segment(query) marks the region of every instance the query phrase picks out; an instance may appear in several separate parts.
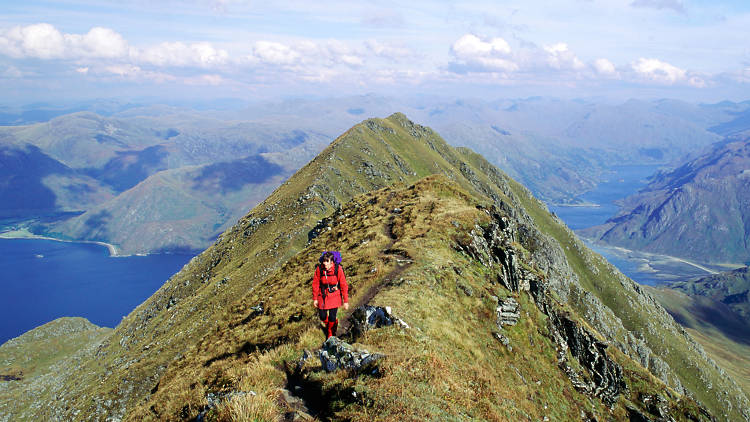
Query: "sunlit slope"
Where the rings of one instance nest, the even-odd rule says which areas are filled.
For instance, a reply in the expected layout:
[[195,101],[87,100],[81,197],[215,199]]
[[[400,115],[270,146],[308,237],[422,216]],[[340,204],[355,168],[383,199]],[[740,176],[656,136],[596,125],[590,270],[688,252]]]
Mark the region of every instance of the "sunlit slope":
[[[532,257],[540,246],[523,232],[529,229],[513,215],[513,206],[502,192],[494,191],[496,201],[461,188],[441,174],[357,196],[322,225],[322,234],[265,280],[256,284],[216,319],[215,328],[169,367],[147,399],[128,414],[127,420],[185,420],[201,414],[208,420],[263,420],[288,419],[290,389],[319,420],[512,420],[516,419],[549,420],[626,420],[635,413],[648,414],[648,397],[662,397],[665,414],[677,420],[708,420],[695,402],[672,391],[640,365],[615,348],[599,349],[596,342],[586,344],[596,351],[596,368],[606,380],[590,391],[575,387],[566,370],[579,374],[581,385],[597,377],[584,368],[594,362],[559,347],[560,337],[569,345],[599,337],[577,313],[545,291],[547,281]],[[322,248],[335,243],[344,254],[353,308],[365,304],[390,307],[410,328],[387,327],[356,338],[358,346],[386,356],[365,373],[343,372],[326,374],[316,356],[297,366],[305,350],[318,350],[323,338],[316,324],[309,291],[311,263]],[[513,296],[520,306],[518,324],[500,329],[497,324],[496,306]],[[575,339],[551,321],[566,318],[568,328],[582,337]],[[208,397],[237,397],[211,410]],[[506,262],[495,262],[495,258],[515,256]],[[513,278],[527,287],[513,288]],[[508,340],[509,348],[497,336],[501,333]],[[501,240],[486,249],[481,244]],[[492,207],[493,201],[506,207]]]
[[[490,353],[501,353],[491,334],[482,338],[495,320],[491,296],[515,295],[529,316],[522,331],[508,335],[517,347],[537,347],[539,365],[520,370],[529,394],[550,394],[565,381],[556,374],[547,386],[536,388],[536,375],[550,372],[555,347],[544,334],[547,319],[561,320],[567,311],[579,327],[608,342],[608,353],[628,374],[632,386],[641,381],[657,391],[665,391],[637,367],[642,364],[676,391],[669,403],[685,403],[678,396],[686,390],[722,420],[747,420],[747,399],[653,299],[586,247],[531,194],[477,154],[448,146],[436,133],[397,114],[385,119],[369,119],[346,132],[167,282],[158,292],[127,316],[95,354],[80,360],[55,400],[47,397],[49,405],[39,411],[44,418],[85,419],[100,417],[139,417],[193,418],[203,409],[207,392],[246,387],[246,378],[261,375],[232,373],[253,359],[268,359],[273,368],[321,339],[308,332],[314,325],[307,289],[311,262],[322,248],[344,250],[356,300],[369,297],[358,290],[382,283],[400,261],[413,261],[410,268],[421,272],[438,271],[441,279],[463,280],[462,274],[467,274],[465,298],[444,303],[447,287],[436,288],[435,304],[446,306],[451,312],[424,315],[430,279],[420,279],[413,296],[405,283],[381,288],[374,302],[393,295],[393,306],[420,328],[442,324],[422,344],[428,350],[441,350],[449,344],[434,339],[448,330],[462,339],[472,326],[479,327],[479,338],[465,340]],[[471,239],[491,233],[489,217],[512,228],[508,244],[491,250],[493,255],[517,255],[516,281],[526,280],[527,288],[500,289],[497,270],[483,254],[469,254]],[[479,384],[493,382],[472,376],[489,372],[497,367],[474,364],[482,355],[450,349],[448,357],[435,361]],[[376,214],[363,195],[400,182],[399,192],[379,193],[376,204],[387,204]],[[405,343],[386,337],[373,341],[373,348],[403,348]],[[425,183],[430,188],[409,188],[417,181],[436,172],[441,177]],[[476,390],[489,393],[487,400],[520,391]],[[269,392],[278,387],[280,373],[270,371]],[[249,319],[261,300],[269,314]],[[539,417],[543,411],[528,402],[521,409]],[[570,415],[583,408],[574,405],[554,415]],[[464,317],[471,321],[467,329],[454,326]],[[620,417],[624,417],[628,405],[617,402]],[[228,378],[213,378],[215,367]],[[411,239],[400,249],[397,242],[400,238]],[[598,415],[602,408],[598,404],[588,411]],[[357,412],[355,407],[331,412]],[[407,374],[401,380],[392,385],[405,385]],[[464,217],[449,218],[454,211]],[[460,384],[456,391],[474,384]]]

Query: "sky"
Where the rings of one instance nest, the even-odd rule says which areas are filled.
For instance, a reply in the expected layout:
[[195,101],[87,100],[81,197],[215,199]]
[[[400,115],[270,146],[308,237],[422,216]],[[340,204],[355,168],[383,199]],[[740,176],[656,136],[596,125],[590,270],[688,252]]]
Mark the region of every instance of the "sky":
[[0,0],[0,103],[147,97],[194,99],[231,98],[262,100],[278,98],[343,96],[367,94],[464,96],[486,99],[537,96],[569,98],[676,98],[699,102],[750,100],[750,2],[743,0],[573,0],[372,1],[122,0],[18,1]]

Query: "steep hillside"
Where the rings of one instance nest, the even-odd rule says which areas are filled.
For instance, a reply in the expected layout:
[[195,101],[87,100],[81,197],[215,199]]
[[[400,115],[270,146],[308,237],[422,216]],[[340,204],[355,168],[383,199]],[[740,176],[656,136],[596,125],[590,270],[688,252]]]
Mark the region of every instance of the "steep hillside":
[[0,141],[0,218],[22,218],[30,215],[41,216],[58,213],[79,211],[85,207],[110,199],[114,194],[103,184],[81,172],[77,172],[45,154],[36,146],[25,144],[17,145]]
[[744,389],[746,394],[750,394],[750,302],[747,295],[750,290],[750,273],[747,266],[733,271],[713,275],[695,280],[676,282],[649,289],[670,314],[694,336],[706,349],[740,384]]
[[124,254],[159,252],[182,250],[199,251],[210,245],[217,236],[244,215],[246,210],[259,203],[292,174],[297,167],[285,159],[276,164],[273,156],[257,155],[227,162],[162,171],[152,175],[132,188],[108,201],[93,207],[83,214],[64,221],[37,227],[36,230],[57,237],[106,242],[118,245],[119,250]]
[[[126,420],[158,419],[177,420],[209,410],[206,397],[233,398],[204,417],[280,420],[293,408],[297,415],[312,412],[321,420],[443,420],[462,417],[471,420],[510,420],[527,417],[533,420],[626,419],[632,414],[650,414],[642,397],[661,397],[666,413],[679,420],[706,419],[697,404],[674,393],[635,362],[605,343],[569,308],[556,300],[546,289],[544,277],[519,241],[516,222],[507,209],[487,208],[445,176],[432,176],[407,186],[401,184],[356,197],[325,222],[320,235],[269,278],[255,286],[218,318],[213,330],[166,370],[148,400],[132,411]],[[385,356],[364,370],[330,374],[322,370],[316,352],[322,340],[310,301],[310,263],[321,249],[335,245],[344,251],[354,307],[369,305],[387,307],[406,323],[351,336],[357,347]],[[300,362],[308,349],[313,356]]]
[[105,117],[89,112],[81,112],[54,118],[48,122],[25,126],[0,128],[0,207],[0,218],[8,218],[37,234],[77,240],[95,240],[115,244],[124,254],[156,252],[175,249],[204,250],[224,230],[264,198],[286,178],[316,155],[330,141],[330,137],[281,124],[228,121],[185,110],[167,108],[154,115],[151,111],[131,108],[125,114],[115,117]]
[[705,263],[743,263],[750,260],[750,137],[728,139],[715,145],[705,153],[672,171],[659,174],[639,193],[624,200],[621,211],[603,225],[582,231],[584,235],[609,244],[686,258]]
[[[747,397],[650,296],[584,245],[531,194],[471,150],[450,148],[436,133],[397,114],[385,119],[369,119],[347,131],[167,282],[157,293],[131,313],[87,359],[69,360],[57,368],[74,368],[56,388],[34,397],[21,385],[5,385],[20,407],[43,401],[48,404],[36,414],[45,419],[127,418],[132,419],[193,419],[223,398],[239,402],[215,409],[218,419],[283,416],[292,402],[324,419],[403,419],[486,418],[500,420],[527,418],[621,420],[648,416],[700,420],[707,416],[690,397],[694,397],[720,420],[750,420]],[[367,375],[323,374],[313,359],[294,369],[304,350],[321,345],[309,293],[311,263],[322,249],[342,249],[354,304],[387,305],[412,328],[402,331],[386,329],[355,339],[363,348],[386,355]],[[518,305],[518,320],[499,327],[497,309],[514,308]],[[60,371],[48,375],[60,381]]]
[[[40,397],[51,397],[52,393],[71,371],[75,371],[75,364],[80,362],[83,355],[88,359],[102,341],[111,334],[112,329],[98,327],[83,318],[59,318],[8,341],[0,346],[0,421],[32,419],[30,415],[38,415],[45,402],[33,400]],[[30,392],[31,396],[19,402],[13,393],[19,390]]]

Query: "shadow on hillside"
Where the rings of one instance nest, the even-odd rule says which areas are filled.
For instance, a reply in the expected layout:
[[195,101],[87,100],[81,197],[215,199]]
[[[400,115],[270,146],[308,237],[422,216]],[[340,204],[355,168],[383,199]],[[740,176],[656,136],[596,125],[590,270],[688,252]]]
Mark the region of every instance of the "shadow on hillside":
[[280,166],[267,161],[264,157],[257,155],[233,161],[217,163],[209,165],[203,168],[200,173],[193,178],[193,188],[207,192],[213,192],[218,191],[225,194],[238,191],[248,184],[258,184],[266,181],[276,175],[280,174],[283,170]]
[[682,313],[667,309],[670,314],[680,325],[702,331],[708,328],[714,328],[733,341],[741,344],[750,346],[750,325],[723,303],[707,300],[703,300],[692,304],[685,310],[690,314],[699,322],[694,325]]
[[277,338],[270,342],[252,343],[247,341],[239,348],[236,351],[224,353],[211,358],[204,362],[203,366],[208,367],[215,362],[231,358],[238,358],[258,352],[264,352],[285,343],[289,342],[289,338],[285,336]]

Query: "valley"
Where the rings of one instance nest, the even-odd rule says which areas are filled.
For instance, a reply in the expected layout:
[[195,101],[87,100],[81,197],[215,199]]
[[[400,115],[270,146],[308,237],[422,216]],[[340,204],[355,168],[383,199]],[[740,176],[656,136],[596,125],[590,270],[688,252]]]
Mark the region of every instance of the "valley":
[[[30,0],[3,3],[0,37],[0,422],[32,421],[171,422],[490,422],[750,422],[750,65],[746,37],[750,23],[750,2],[682,0],[575,1],[261,2],[230,0],[109,1]],[[316,270],[327,250],[336,256],[338,294]],[[343,304],[325,317],[320,309],[340,296]]]
[[[606,179],[612,161],[624,165],[664,165],[722,138],[708,129],[733,121],[749,104],[727,102],[710,106],[663,100],[648,102],[634,100],[619,104],[537,98],[491,101],[396,97],[365,96],[255,104],[235,104],[233,108],[200,110],[167,105],[100,102],[50,110],[50,121],[18,120],[27,124],[0,128],[0,146],[5,162],[0,168],[1,195],[0,218],[33,217],[56,213],[72,217],[52,222],[36,221],[27,226],[34,233],[65,239],[100,241],[116,245],[124,254],[203,250],[225,229],[325,147],[338,134],[358,121],[360,115],[387,115],[399,110],[437,129],[454,146],[468,146],[508,172],[549,204],[582,204],[578,196]],[[28,116],[45,116],[38,110]]]
[[[359,339],[360,344],[385,355],[380,377],[317,373],[313,361],[300,367],[309,378],[310,395],[320,391],[325,418],[365,419],[370,411],[383,415],[408,414],[434,418],[461,412],[468,417],[487,419],[517,417],[568,419],[584,414],[625,420],[631,415],[664,414],[679,420],[707,420],[710,413],[722,420],[750,420],[747,399],[738,386],[707,358],[700,348],[648,294],[589,249],[527,190],[471,150],[451,147],[436,133],[396,113],[387,119],[369,119],[347,131],[174,276],[114,329],[56,361],[52,368],[81,367],[74,377],[61,378],[54,368],[14,382],[0,393],[0,411],[20,417],[85,418],[95,414],[135,420],[148,419],[189,420],[204,412],[228,420],[240,410],[227,401],[218,408],[209,407],[208,398],[234,395],[256,415],[284,416],[278,400],[288,379],[284,371],[320,341],[307,291],[310,256],[333,245],[344,251],[355,300],[375,285],[382,285],[369,302],[393,308],[412,330],[385,329]],[[511,296],[524,311],[518,326],[504,328],[496,324],[496,307]],[[576,344],[585,339],[597,353],[600,371]],[[43,378],[49,381],[35,399],[26,393]],[[354,391],[368,399],[361,402],[336,400]],[[414,366],[434,382],[421,382],[408,372]],[[412,263],[395,279],[388,278],[402,261]],[[2,347],[0,358],[25,371]],[[391,401],[398,391],[411,391],[407,401]],[[657,396],[662,404],[658,411],[647,404]],[[471,324],[448,316],[469,315]],[[51,405],[39,409],[33,400],[42,400]],[[419,386],[437,385],[442,394]],[[467,388],[478,394],[466,400]]]

